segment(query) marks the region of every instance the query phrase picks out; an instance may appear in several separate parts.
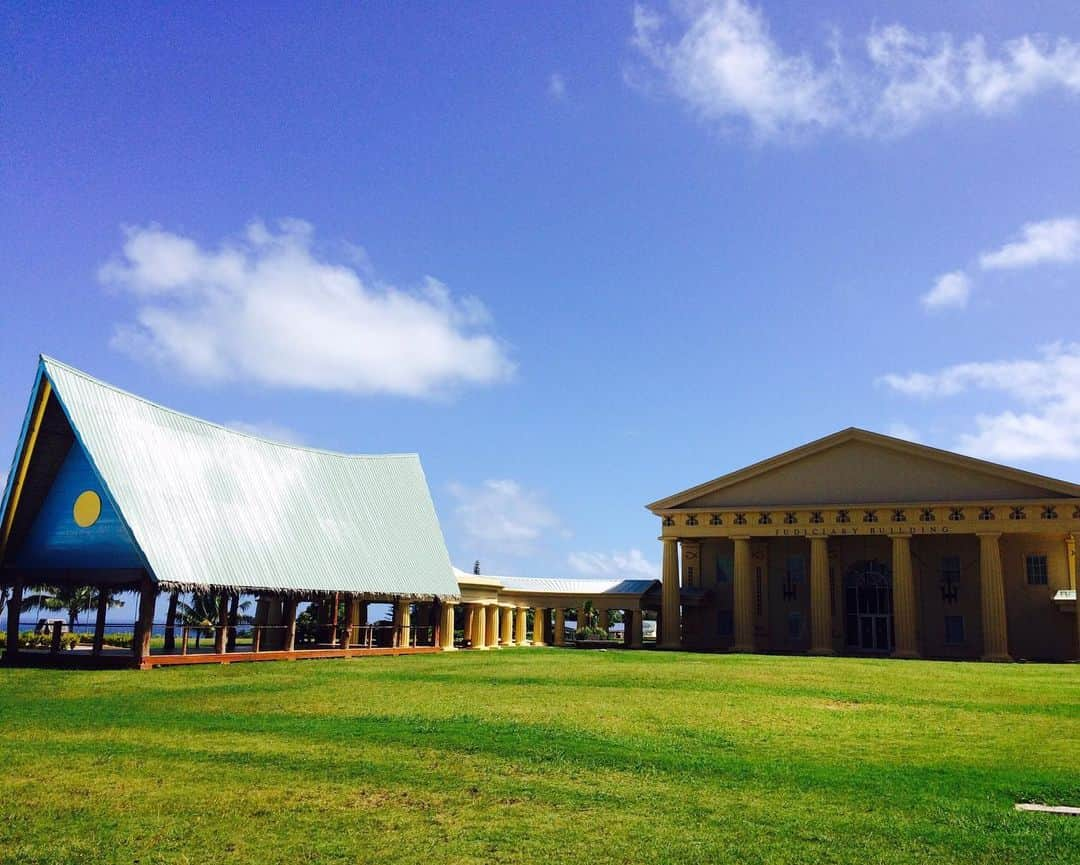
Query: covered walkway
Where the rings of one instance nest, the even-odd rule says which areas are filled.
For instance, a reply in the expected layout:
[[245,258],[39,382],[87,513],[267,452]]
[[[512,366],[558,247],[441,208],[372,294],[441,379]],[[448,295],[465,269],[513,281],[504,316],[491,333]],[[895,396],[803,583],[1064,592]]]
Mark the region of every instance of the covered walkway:
[[[477,575],[454,569],[460,587],[462,647],[476,649],[493,649],[512,646],[542,645],[567,646],[569,634],[579,634],[585,629],[598,640],[633,649],[645,647],[643,620],[647,613],[657,615],[661,605],[661,583],[657,580],[640,579],[630,580],[565,579]],[[614,614],[618,614],[623,626],[620,644],[606,638]],[[575,627],[572,631],[566,625],[568,612],[574,616]]]

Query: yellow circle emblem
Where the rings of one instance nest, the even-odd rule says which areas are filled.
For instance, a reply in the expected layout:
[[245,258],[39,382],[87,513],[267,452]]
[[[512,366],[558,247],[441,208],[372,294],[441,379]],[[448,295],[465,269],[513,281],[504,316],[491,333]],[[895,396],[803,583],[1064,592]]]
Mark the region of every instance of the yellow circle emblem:
[[99,495],[91,490],[86,490],[79,495],[74,504],[73,513],[75,523],[81,527],[89,527],[96,523],[100,516],[101,510],[101,501]]

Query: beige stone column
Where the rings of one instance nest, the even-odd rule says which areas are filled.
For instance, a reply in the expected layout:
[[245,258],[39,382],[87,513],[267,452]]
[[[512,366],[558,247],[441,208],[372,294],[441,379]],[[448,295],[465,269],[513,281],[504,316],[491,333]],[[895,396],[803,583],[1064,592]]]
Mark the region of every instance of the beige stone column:
[[526,607],[521,606],[516,608],[516,617],[515,626],[516,644],[519,646],[529,646],[530,642],[527,635],[527,614]]
[[1080,579],[1078,579],[1077,564],[1076,535],[1070,534],[1066,536],[1066,558],[1068,573],[1069,586],[1076,591],[1075,613],[1076,633],[1076,650],[1074,654],[1074,660],[1080,660]]
[[440,615],[440,620],[439,643],[442,651],[455,651],[454,640],[455,612],[456,605],[443,601],[441,606]]
[[895,643],[892,655],[898,658],[919,658],[920,654],[917,633],[917,612],[915,587],[912,566],[910,535],[893,535],[892,539],[893,605]]
[[[1077,563],[1076,536],[1068,533],[1065,537],[1065,547],[1068,581],[1068,587],[1074,589],[1078,589],[1077,572]],[[1080,621],[1080,616],[1078,616],[1078,621]]]
[[474,610],[473,621],[473,628],[471,634],[472,645],[473,649],[482,650],[487,650],[486,626],[487,612],[485,605],[473,605]]
[[662,625],[659,644],[659,648],[678,649],[682,646],[678,549],[677,540],[672,538],[662,538],[663,553],[662,566]]
[[733,612],[734,626],[734,638],[732,650],[738,652],[753,652],[755,647],[754,638],[754,582],[752,570],[750,537],[745,536],[733,537],[734,547],[734,608]]
[[500,608],[496,603],[485,607],[486,621],[486,636],[488,648],[499,648],[500,644]]
[[611,615],[610,610],[604,609],[599,611],[598,625],[606,634],[611,624]]
[[817,655],[835,655],[832,638],[832,622],[828,554],[828,542],[826,537],[811,537],[810,542],[811,549],[810,560],[811,630],[811,644],[810,653]]
[[473,640],[475,605],[471,604],[465,604],[463,611],[463,637],[471,646]]
[[537,607],[533,609],[533,636],[531,642],[533,646],[545,646],[545,623],[549,622],[550,614],[547,608]]
[[1000,533],[996,532],[978,533],[980,544],[980,583],[983,638],[983,660],[992,661],[1006,661],[1011,660],[1008,649],[1007,622],[1004,579],[1000,551]]
[[565,645],[565,612],[563,608],[556,608],[554,613],[553,644],[560,647]]
[[512,607],[500,607],[501,620],[500,641],[501,646],[514,646],[513,631],[514,611]]

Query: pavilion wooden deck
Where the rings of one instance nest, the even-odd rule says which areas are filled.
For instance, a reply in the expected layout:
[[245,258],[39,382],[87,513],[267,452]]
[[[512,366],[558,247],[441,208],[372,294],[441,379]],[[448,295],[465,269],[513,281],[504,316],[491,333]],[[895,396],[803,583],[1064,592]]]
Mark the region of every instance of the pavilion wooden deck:
[[278,651],[193,652],[186,654],[151,654],[140,659],[125,650],[95,655],[89,652],[67,652],[53,653],[46,651],[22,650],[15,654],[7,653],[0,659],[0,666],[75,669],[150,669],[156,667],[183,666],[205,664],[229,664],[268,661],[334,659],[342,659],[381,656],[420,655],[437,653],[445,650],[435,646],[400,646],[394,647],[319,648]]

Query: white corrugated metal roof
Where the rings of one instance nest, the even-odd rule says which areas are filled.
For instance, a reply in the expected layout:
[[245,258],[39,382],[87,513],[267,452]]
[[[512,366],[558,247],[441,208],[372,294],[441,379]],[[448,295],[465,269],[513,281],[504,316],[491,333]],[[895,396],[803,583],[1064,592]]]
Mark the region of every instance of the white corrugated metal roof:
[[474,575],[454,567],[455,574],[460,581],[497,581],[505,590],[551,594],[595,595],[610,594],[643,594],[660,582],[656,580],[642,579],[586,579],[546,578],[492,575]]
[[277,590],[354,592],[372,596],[457,597],[458,589],[419,458],[414,454],[365,456],[340,454],[269,441],[175,412],[115,388],[52,359],[42,358],[43,367],[79,439],[140,549],[154,578],[163,583]]

